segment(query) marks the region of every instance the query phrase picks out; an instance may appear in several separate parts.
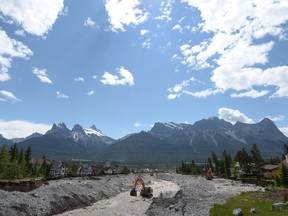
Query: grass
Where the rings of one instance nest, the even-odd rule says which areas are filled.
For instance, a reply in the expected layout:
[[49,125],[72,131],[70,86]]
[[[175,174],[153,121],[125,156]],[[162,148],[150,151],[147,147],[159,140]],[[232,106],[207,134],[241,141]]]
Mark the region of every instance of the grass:
[[[210,216],[219,216],[232,215],[233,209],[237,208],[241,208],[244,215],[250,215],[273,216],[288,216],[288,209],[278,210],[272,210],[272,204],[278,202],[286,202],[284,199],[284,193],[287,193],[287,190],[279,189],[274,189],[274,190],[262,192],[246,192],[239,195],[231,198],[227,200],[226,204],[215,204],[210,210]],[[253,214],[249,213],[251,208],[257,208],[257,213]]]
[[35,181],[43,179],[43,177],[38,177],[34,178],[28,178],[22,179],[8,180],[0,180],[0,182],[5,183],[18,183],[22,182]]

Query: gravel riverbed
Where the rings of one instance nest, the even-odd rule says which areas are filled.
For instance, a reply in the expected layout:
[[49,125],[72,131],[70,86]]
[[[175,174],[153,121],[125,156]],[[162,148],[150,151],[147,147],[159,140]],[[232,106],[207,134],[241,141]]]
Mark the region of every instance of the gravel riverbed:
[[[44,185],[39,188],[29,192],[9,192],[0,190],[0,216],[33,215],[55,215],[60,214],[73,215],[79,215],[79,211],[83,214],[90,215],[86,212],[92,212],[96,209],[106,212],[115,211],[119,215],[146,215],[150,216],[155,215],[177,215],[202,216],[209,215],[209,209],[216,203],[224,203],[228,198],[245,191],[263,190],[263,188],[252,185],[248,185],[233,181],[224,179],[215,179],[212,181],[207,181],[203,177],[182,175],[165,173],[161,173],[156,176],[144,175],[143,178],[146,183],[152,185],[155,189],[153,198],[148,200],[141,197],[130,197],[129,192],[133,185],[136,174],[100,177],[91,180],[79,178],[49,181],[49,185]],[[74,209],[79,209],[74,212],[67,213]],[[117,205],[121,206],[126,208],[118,208]],[[142,209],[138,212],[134,209]],[[139,186],[138,191],[142,188]]]

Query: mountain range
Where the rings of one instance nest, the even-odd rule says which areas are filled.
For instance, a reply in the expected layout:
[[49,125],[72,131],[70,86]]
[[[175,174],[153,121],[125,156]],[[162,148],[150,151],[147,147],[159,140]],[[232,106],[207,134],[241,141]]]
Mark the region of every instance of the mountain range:
[[148,131],[143,131],[128,135],[120,139],[116,140],[106,135],[94,125],[89,128],[84,128],[77,123],[71,130],[63,123],[53,124],[52,128],[43,135],[35,133],[28,137],[9,140],[0,135],[0,146],[5,142],[11,145],[16,141],[18,146],[26,148],[31,145],[33,157],[38,157],[45,156],[49,158],[62,160],[79,159],[85,159],[104,162],[112,160],[127,164],[151,165],[155,164],[163,166],[176,164],[182,161],[189,161],[194,160],[198,162],[206,162],[213,150],[220,157],[224,150],[234,156],[238,150],[244,147],[248,152],[254,143],[258,146],[264,158],[275,156],[282,156],[284,144],[288,144],[288,139],[277,127],[271,119],[266,118],[259,122],[254,124],[250,124],[237,122],[234,125],[222,119],[216,117],[212,117],[207,119],[203,119],[192,124],[180,124],[171,122],[165,123],[158,122]]

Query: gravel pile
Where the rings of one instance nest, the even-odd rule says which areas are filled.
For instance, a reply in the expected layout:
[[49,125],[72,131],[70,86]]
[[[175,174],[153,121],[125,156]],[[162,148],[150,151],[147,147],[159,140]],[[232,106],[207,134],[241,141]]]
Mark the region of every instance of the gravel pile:
[[212,206],[216,203],[223,204],[229,198],[236,195],[240,194],[241,192],[250,191],[263,190],[263,188],[254,185],[242,184],[242,183],[225,179],[213,179],[211,182],[202,177],[197,176],[173,175],[169,174],[167,175],[163,174],[163,176],[160,175],[156,178],[163,178],[166,180],[170,178],[171,180],[179,185],[181,189],[173,198],[154,198],[153,202],[146,213],[149,216],[183,215],[196,216],[202,216],[209,215],[209,211]]
[[81,178],[73,179],[65,179],[50,181],[49,185],[43,186],[30,192],[16,192],[18,191],[10,192],[0,190],[0,216],[41,215],[52,215],[61,213],[66,211],[91,205],[95,202],[115,196],[120,193],[131,189],[136,175],[132,175],[111,176],[107,176],[91,180],[86,180]]

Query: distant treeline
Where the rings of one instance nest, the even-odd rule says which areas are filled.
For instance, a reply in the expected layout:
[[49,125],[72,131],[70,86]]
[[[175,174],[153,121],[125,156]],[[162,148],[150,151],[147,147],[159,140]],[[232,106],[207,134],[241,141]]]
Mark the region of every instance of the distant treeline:
[[46,175],[48,171],[48,166],[44,157],[44,162],[39,167],[37,163],[33,164],[32,165],[31,156],[32,152],[30,146],[25,150],[24,151],[23,147],[19,150],[17,146],[17,144],[15,144],[9,148],[7,144],[5,144],[1,147],[0,152],[0,180],[12,180],[28,178],[35,177],[46,176]]
[[181,166],[176,168],[176,173],[187,174],[192,174],[194,175],[205,174],[209,168],[212,168],[214,175],[225,178],[236,177],[240,171],[244,174],[254,174],[254,178],[256,176],[261,178],[263,173],[263,168],[264,164],[272,164],[277,165],[281,164],[278,172],[275,178],[276,185],[281,186],[288,186],[288,169],[282,162],[285,158],[288,153],[288,145],[284,144],[284,154],[282,158],[276,157],[272,157],[268,160],[264,161],[262,157],[261,152],[256,144],[253,144],[250,154],[246,151],[245,147],[238,151],[233,159],[225,149],[220,160],[212,150],[211,157],[208,157],[208,162],[205,164],[196,164],[192,159],[192,162],[186,162],[182,161]]

